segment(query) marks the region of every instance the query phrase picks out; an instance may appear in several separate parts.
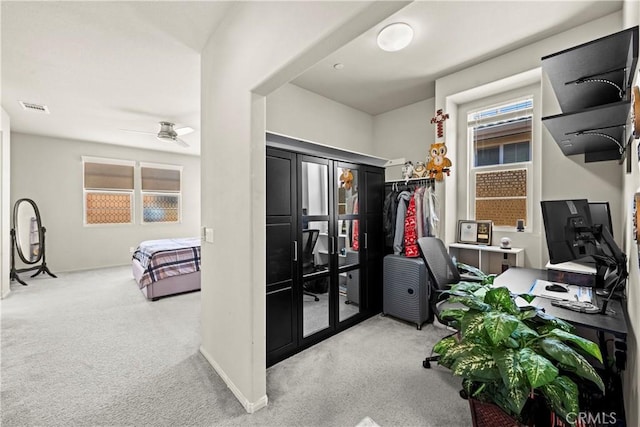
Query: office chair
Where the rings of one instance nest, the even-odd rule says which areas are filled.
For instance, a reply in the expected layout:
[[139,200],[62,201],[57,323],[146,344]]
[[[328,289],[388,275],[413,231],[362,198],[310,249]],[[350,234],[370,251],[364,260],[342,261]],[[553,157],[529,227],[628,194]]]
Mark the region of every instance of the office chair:
[[[446,308],[463,308],[464,306],[458,303],[452,304],[445,300],[439,301],[440,292],[448,289],[454,284],[460,282],[460,274],[458,269],[452,260],[444,244],[440,239],[433,237],[423,237],[418,239],[418,244],[429,273],[429,281],[431,285],[432,292],[429,301],[431,309],[438,321],[443,325],[447,325],[447,322],[440,318],[440,313],[446,304]],[[429,356],[423,362],[423,368],[430,368],[430,362],[439,360],[439,356]]]
[[[304,229],[302,232],[302,263],[303,275],[311,273],[315,271],[314,254],[313,252],[318,239],[319,233],[319,229]],[[303,281],[303,294],[314,297],[314,301],[319,301],[318,296],[306,290],[306,285]]]

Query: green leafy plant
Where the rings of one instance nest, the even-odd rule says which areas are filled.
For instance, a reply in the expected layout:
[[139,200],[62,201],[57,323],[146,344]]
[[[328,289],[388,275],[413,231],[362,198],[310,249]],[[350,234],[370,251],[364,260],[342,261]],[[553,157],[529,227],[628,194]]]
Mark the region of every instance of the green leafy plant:
[[543,397],[548,407],[571,424],[568,414],[579,412],[578,387],[573,378],[579,378],[593,383],[604,392],[603,381],[586,357],[590,356],[602,363],[602,358],[599,347],[591,341],[575,335],[573,326],[532,306],[519,307],[515,300],[519,296],[531,303],[533,295],[512,295],[506,287],[492,287],[492,278],[477,271],[483,282],[460,282],[447,291],[451,303],[460,303],[464,308],[453,308],[442,310],[439,317],[458,330],[457,334],[441,339],[432,350],[440,356],[439,364],[451,369],[454,375],[461,377],[468,396],[496,404],[503,410],[523,422],[527,421],[523,409],[530,398],[537,395]]

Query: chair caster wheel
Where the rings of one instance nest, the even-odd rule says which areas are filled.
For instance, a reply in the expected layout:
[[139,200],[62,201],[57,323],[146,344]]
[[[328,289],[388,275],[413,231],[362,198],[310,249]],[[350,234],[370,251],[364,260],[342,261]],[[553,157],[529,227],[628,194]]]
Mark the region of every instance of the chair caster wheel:
[[425,360],[422,362],[423,368],[428,369],[432,368],[431,367],[431,365],[429,361],[427,360]]
[[317,303],[319,300],[319,298],[318,297],[314,297],[314,299]]

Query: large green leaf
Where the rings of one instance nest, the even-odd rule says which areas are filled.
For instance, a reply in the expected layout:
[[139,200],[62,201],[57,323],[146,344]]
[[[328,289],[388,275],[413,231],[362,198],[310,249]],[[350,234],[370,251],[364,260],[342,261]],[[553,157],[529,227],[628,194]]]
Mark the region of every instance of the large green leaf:
[[480,354],[478,355],[471,355],[466,357],[462,357],[456,360],[451,369],[452,369],[454,375],[470,379],[474,381],[495,381],[501,379],[500,373],[491,354]]
[[505,287],[496,287],[498,288],[493,288],[487,291],[484,298],[484,302],[499,310],[506,312],[510,314],[515,314],[519,312],[519,310],[512,297],[509,290]]
[[512,349],[499,348],[493,352],[493,357],[500,372],[504,384],[507,388],[511,389],[523,386],[527,387],[526,374],[523,367],[520,364],[520,360],[518,356],[518,352]]
[[452,285],[450,289],[452,291],[459,291],[464,292],[468,294],[472,293],[479,289],[483,287],[483,285],[477,282],[459,282],[459,283]]
[[528,379],[531,388],[538,388],[553,381],[557,376],[559,371],[549,360],[533,351],[529,348],[522,348],[518,354],[519,362],[524,369]]
[[563,320],[559,319],[554,316],[548,314],[541,310],[537,310],[536,316],[542,323],[537,325],[535,329],[539,334],[545,334],[556,328],[569,332],[572,332],[576,329],[572,325],[568,323]]
[[563,341],[568,341],[576,345],[581,349],[587,354],[592,356],[602,363],[603,362],[601,352],[599,346],[595,343],[582,337],[573,334],[556,328],[549,333],[550,337],[557,338]]
[[524,323],[520,321],[517,325],[511,336],[517,340],[525,340],[539,337],[539,334]]
[[449,308],[451,309],[446,309],[442,310],[439,314],[439,317],[444,320],[456,320],[460,321],[464,315],[465,315],[468,310],[459,308]]
[[604,392],[604,385],[602,380],[595,370],[587,360],[573,349],[567,345],[555,339],[545,338],[539,342],[541,348],[552,358],[564,365],[573,368],[576,374],[595,383]]
[[529,294],[520,294],[516,295],[524,299],[527,303],[531,303],[536,297],[535,295]]
[[486,354],[490,351],[486,346],[473,342],[461,342],[456,345],[452,346],[447,352],[447,356],[452,358],[457,359],[461,357],[467,357],[471,355],[482,355]]
[[492,343],[496,345],[511,335],[517,327],[520,322],[515,316],[501,312],[488,312],[484,314],[484,327]]
[[506,401],[509,408],[514,414],[519,415],[521,414],[522,410],[528,399],[530,390],[526,385],[520,385],[522,386],[507,389],[506,397],[507,397]]
[[[558,376],[554,381],[541,387],[540,389],[554,411],[572,425],[572,423],[567,420],[569,413],[574,415],[579,412],[578,389],[577,385],[572,380],[565,376]],[[573,417],[575,423],[575,417]]]
[[487,333],[484,330],[483,313],[475,311],[468,311],[463,317],[461,321],[461,333],[464,339],[483,336]]
[[449,302],[453,303],[458,302],[470,308],[480,311],[487,311],[491,310],[491,306],[483,302],[481,298],[473,295],[469,295],[459,296],[456,295],[449,298]]
[[457,340],[455,336],[450,336],[442,339],[435,344],[433,348],[433,352],[441,355],[445,355],[451,348],[457,344]]

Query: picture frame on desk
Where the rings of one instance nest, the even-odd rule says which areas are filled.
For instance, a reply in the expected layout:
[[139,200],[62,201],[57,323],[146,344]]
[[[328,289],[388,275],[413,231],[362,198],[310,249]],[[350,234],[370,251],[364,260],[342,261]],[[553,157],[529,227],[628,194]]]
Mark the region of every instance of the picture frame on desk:
[[476,244],[481,245],[491,245],[492,239],[492,221],[459,220],[458,223],[457,242],[460,243]]

